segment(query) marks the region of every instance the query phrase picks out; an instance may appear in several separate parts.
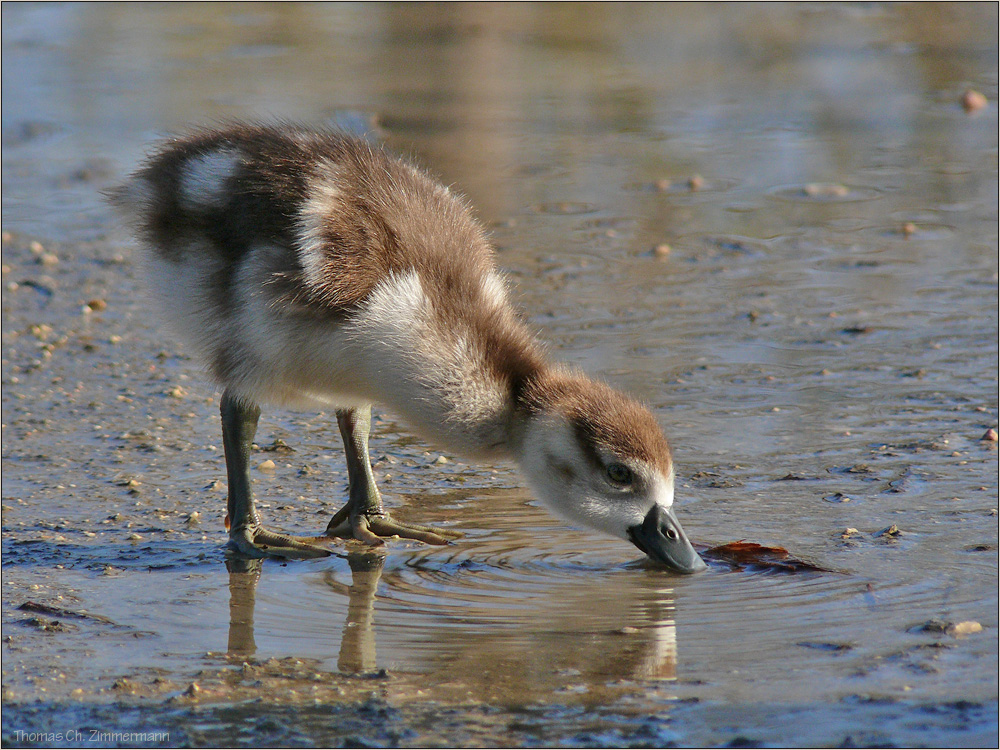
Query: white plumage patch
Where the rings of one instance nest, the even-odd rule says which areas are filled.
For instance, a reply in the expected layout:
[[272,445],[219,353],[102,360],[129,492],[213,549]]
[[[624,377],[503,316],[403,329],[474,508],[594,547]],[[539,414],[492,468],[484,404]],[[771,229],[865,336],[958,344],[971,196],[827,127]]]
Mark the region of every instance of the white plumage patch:
[[671,466],[669,475],[664,479],[658,483],[656,495],[656,503],[663,508],[668,508],[672,507],[674,500],[675,474]]
[[424,319],[429,311],[429,303],[418,274],[414,270],[400,275],[393,274],[375,287],[365,306],[364,317],[357,322],[367,328],[375,329],[392,336],[408,339],[415,335],[419,335],[418,330],[424,326]]
[[482,286],[486,299],[496,307],[503,307],[507,305],[507,294],[506,287],[502,278],[496,272],[491,272],[483,277]]
[[321,177],[312,181],[309,186],[308,198],[304,203],[299,214],[299,259],[302,266],[307,284],[313,288],[321,288],[324,282],[325,242],[323,235],[324,222],[340,200],[340,191],[336,183],[336,165],[327,163],[317,170]]
[[189,208],[215,208],[223,205],[229,194],[227,182],[238,170],[241,158],[239,152],[233,149],[221,149],[193,157],[185,162],[181,173],[180,196],[182,203]]
[[152,282],[150,286],[173,330],[205,361],[211,361],[219,346],[223,345],[230,332],[228,318],[220,313],[214,300],[218,296],[208,281],[221,271],[221,265],[211,253],[194,246],[186,254],[184,263],[169,262],[156,255],[150,255],[146,260],[147,272]]
[[420,431],[459,453],[486,452],[501,442],[499,416],[505,403],[506,393],[494,379],[486,365],[483,347],[472,332],[461,327],[448,327],[441,321],[418,273],[411,271],[403,274],[394,274],[377,285],[361,310],[349,324],[353,350],[358,352],[357,361],[369,374],[368,386],[382,401],[398,411]]

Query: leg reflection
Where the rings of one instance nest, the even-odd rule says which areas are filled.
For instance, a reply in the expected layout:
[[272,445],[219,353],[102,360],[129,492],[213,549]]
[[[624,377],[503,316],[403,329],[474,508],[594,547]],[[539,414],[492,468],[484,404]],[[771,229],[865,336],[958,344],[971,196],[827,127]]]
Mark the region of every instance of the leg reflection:
[[[374,624],[375,595],[385,560],[385,554],[377,551],[367,551],[346,554],[352,573],[352,583],[348,587],[336,581],[333,573],[327,573],[327,582],[335,591],[348,596],[348,611],[342,637],[337,668],[344,673],[365,673],[376,671],[376,650]],[[230,621],[228,645],[228,655],[246,659],[255,654],[254,617],[256,590],[261,574],[263,560],[232,557],[225,560],[229,575],[230,605]]]
[[676,628],[674,619],[675,611],[674,593],[672,588],[657,588],[649,592],[649,597],[642,608],[642,618],[648,631],[643,656],[635,669],[635,676],[648,679],[676,680],[677,654]]
[[376,648],[374,624],[374,612],[375,596],[385,560],[385,554],[377,551],[368,551],[347,554],[352,573],[352,584],[345,590],[349,597],[347,618],[344,628],[337,668],[343,673],[363,673],[376,671]]
[[230,620],[228,650],[229,656],[247,657],[252,656],[256,650],[254,635],[254,615],[256,587],[261,573],[262,559],[234,558],[226,559],[226,566],[229,573],[230,607]]

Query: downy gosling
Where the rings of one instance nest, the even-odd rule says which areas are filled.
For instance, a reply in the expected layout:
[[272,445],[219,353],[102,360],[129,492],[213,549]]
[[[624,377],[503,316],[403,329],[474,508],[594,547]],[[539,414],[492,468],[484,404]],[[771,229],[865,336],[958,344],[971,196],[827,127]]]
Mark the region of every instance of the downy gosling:
[[[649,410],[608,386],[548,361],[542,347],[514,311],[485,233],[463,200],[419,169],[358,138],[288,125],[237,124],[166,141],[112,197],[145,248],[152,285],[174,330],[222,386],[221,419],[227,469],[229,549],[248,556],[305,557],[327,555],[332,537],[351,538],[375,546],[391,535],[442,545],[456,534],[396,521],[385,509],[370,466],[368,442],[373,402],[390,408],[427,440],[459,455],[515,461],[544,505],[566,520],[627,540],[675,572],[692,573],[706,568],[674,516],[674,472],[670,447]],[[262,403],[295,408],[335,409],[346,452],[350,497],[320,537],[294,537],[267,529],[255,508],[249,470],[251,448]]]

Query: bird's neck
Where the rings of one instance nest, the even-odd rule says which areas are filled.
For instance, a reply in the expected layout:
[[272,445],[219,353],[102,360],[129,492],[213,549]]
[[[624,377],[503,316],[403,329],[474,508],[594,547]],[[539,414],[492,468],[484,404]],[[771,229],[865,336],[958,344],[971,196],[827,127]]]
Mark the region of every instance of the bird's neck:
[[530,373],[508,372],[491,372],[478,368],[432,368],[400,373],[396,385],[382,391],[382,401],[427,440],[457,455],[472,457],[506,459],[515,457],[519,446],[523,416],[518,397],[523,377],[530,377]]
[[541,347],[507,303],[499,281],[488,275],[475,284],[444,281],[411,273],[394,276],[376,288],[362,312],[352,321],[348,335],[355,347],[355,373],[362,373],[366,382],[357,384],[375,400],[391,408],[427,439],[459,454],[474,456],[511,455],[512,429],[517,425],[518,394],[524,383],[547,366]]

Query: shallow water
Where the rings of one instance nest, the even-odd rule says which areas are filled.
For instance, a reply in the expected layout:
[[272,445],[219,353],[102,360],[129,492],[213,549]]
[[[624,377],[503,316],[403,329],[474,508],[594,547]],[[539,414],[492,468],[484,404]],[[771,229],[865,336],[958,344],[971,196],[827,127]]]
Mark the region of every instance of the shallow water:
[[[982,435],[997,424],[997,17],[995,5],[797,6],[3,5],[3,687],[5,744],[61,744],[37,733],[70,726],[171,733],[168,741],[136,737],[118,744],[865,745],[992,745],[997,743],[997,451]],[[100,199],[163,133],[225,117],[280,117],[366,130],[413,155],[467,195],[491,230],[521,307],[559,356],[646,399],[667,429],[678,461],[678,515],[692,539],[706,546],[742,539],[783,547],[831,572],[782,573],[714,564],[700,576],[674,577],[639,559],[630,545],[566,527],[537,506],[511,467],[469,463],[416,441],[390,414],[377,414],[371,452],[386,500],[405,518],[461,530],[464,539],[444,549],[395,542],[378,554],[351,547],[326,560],[241,566],[222,556],[225,485],[216,393],[147,310],[136,257]],[[255,474],[263,511],[279,528],[318,532],[343,501],[346,474],[333,415],[265,411],[258,437],[277,469]],[[988,95],[987,109],[967,115],[958,102],[967,85]],[[111,620],[24,611],[28,601]],[[965,621],[984,629],[962,637],[941,629]]]

